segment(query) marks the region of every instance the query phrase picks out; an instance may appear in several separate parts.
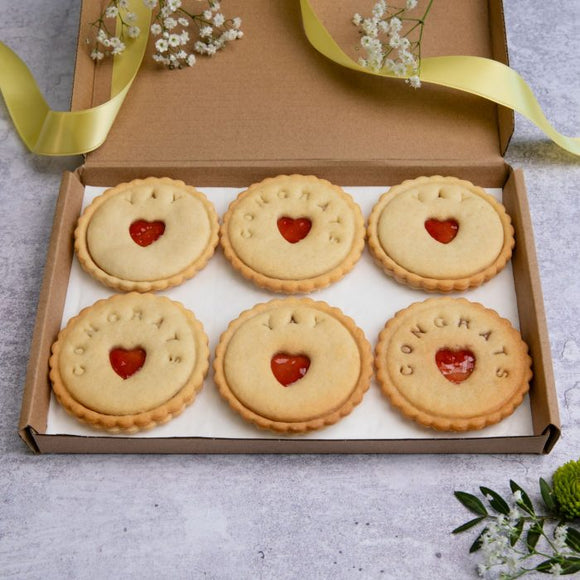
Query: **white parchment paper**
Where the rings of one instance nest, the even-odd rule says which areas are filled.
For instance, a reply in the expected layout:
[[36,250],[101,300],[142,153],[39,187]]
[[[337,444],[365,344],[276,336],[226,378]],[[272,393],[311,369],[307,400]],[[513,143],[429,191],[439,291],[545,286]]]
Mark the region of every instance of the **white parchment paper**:
[[[360,405],[348,416],[335,425],[308,434],[287,436],[292,438],[315,439],[383,439],[484,438],[534,435],[528,396],[515,413],[498,424],[479,431],[462,434],[440,433],[421,426],[403,417],[391,407],[374,380]],[[433,295],[398,284],[377,268],[366,247],[362,257],[353,270],[341,281],[310,295],[314,300],[323,300],[353,318],[364,331],[373,348],[386,321],[399,310]],[[283,296],[257,288],[234,271],[218,248],[208,265],[192,279],[179,286],[161,293],[184,304],[202,322],[209,337],[212,356],[220,336],[230,322],[243,311],[259,303]],[[280,435],[261,430],[241,419],[219,395],[213,381],[213,371],[211,367],[203,389],[194,402],[182,415],[165,425],[130,436],[150,438],[186,437],[263,439],[280,438]],[[493,309],[519,327],[512,269],[510,263],[499,275],[479,288],[455,296],[463,296]],[[83,308],[115,293],[94,280],[83,271],[75,257],[72,265],[62,322],[62,327]],[[46,433],[85,436],[116,437],[86,426],[67,414],[52,395],[49,408]],[[344,187],[360,206],[365,217],[369,215],[374,204],[388,187]],[[199,187],[214,204],[219,215],[223,216],[229,204],[242,189]],[[98,187],[86,187],[83,208],[106,189]],[[501,201],[501,189],[486,190]]]

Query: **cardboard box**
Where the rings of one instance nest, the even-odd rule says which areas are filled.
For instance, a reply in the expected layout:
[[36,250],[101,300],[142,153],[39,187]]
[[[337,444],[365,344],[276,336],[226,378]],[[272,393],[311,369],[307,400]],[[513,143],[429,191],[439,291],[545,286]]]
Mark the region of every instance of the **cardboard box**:
[[[425,86],[416,92],[398,80],[385,80],[347,70],[325,59],[310,46],[302,32],[298,2],[262,0],[230,0],[227,5],[228,14],[242,16],[245,37],[211,60],[199,58],[195,68],[172,72],[161,71],[147,58],[105,145],[86,157],[86,163],[74,173],[64,174],[59,196],[32,345],[20,424],[20,435],[35,452],[150,453],[244,452],[331,453],[536,453],[549,452],[559,436],[559,420],[540,283],[523,175],[506,165],[502,157],[513,131],[513,114],[483,99],[439,87]],[[531,350],[534,374],[530,394],[533,434],[522,436],[464,438],[453,435],[434,438],[427,429],[419,439],[384,439],[246,438],[154,437],[131,437],[51,435],[46,431],[50,394],[47,369],[50,348],[60,328],[70,270],[73,262],[72,235],[86,185],[107,186],[139,177],[155,175],[182,179],[194,185],[241,187],[279,173],[315,174],[341,185],[364,186],[392,184],[421,175],[455,175],[483,186],[503,188],[503,200],[516,229],[516,247],[512,262],[520,329]],[[465,2],[439,0],[433,6],[423,40],[423,55],[467,54],[507,61],[501,2],[497,0]],[[95,106],[107,98],[110,84],[111,65],[94,66],[83,43],[87,28],[81,27],[73,93],[73,109]],[[360,0],[343,1],[339,11],[331,0],[316,0],[313,7],[346,51],[359,40],[349,16],[365,9]],[[85,1],[82,8],[81,23],[93,21],[99,11],[98,3]],[[210,373],[204,389],[213,388]]]

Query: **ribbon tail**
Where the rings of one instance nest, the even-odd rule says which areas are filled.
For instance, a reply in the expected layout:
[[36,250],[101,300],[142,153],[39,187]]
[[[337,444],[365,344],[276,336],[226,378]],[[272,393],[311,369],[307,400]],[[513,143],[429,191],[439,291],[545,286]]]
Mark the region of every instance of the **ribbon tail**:
[[99,106],[81,111],[65,112],[51,110],[26,64],[6,45],[0,42],[0,90],[11,118],[19,135],[26,146],[32,153],[50,156],[83,154],[96,149],[105,141],[142,62],[147,45],[149,24],[151,11],[140,3],[135,2],[134,11],[137,15],[137,21],[144,32],[130,44],[121,58],[116,57],[113,69],[112,98]]

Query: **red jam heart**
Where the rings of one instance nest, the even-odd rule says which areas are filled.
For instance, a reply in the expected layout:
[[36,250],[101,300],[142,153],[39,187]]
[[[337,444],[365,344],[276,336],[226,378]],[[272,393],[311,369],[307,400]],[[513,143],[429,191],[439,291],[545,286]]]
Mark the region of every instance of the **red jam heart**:
[[311,228],[312,224],[308,218],[299,218],[295,219],[288,217],[282,217],[277,220],[278,228],[281,234],[288,242],[293,244],[299,242],[307,236]]
[[437,351],[435,357],[437,366],[444,377],[452,383],[458,384],[466,380],[472,373],[475,367],[475,356],[469,349],[456,350],[444,348]]
[[424,224],[427,231],[435,240],[441,243],[446,244],[452,241],[458,233],[459,225],[457,221],[453,219],[445,220],[441,221],[436,219],[428,219]]
[[115,348],[110,351],[109,357],[111,366],[116,373],[123,379],[127,379],[140,370],[144,363],[146,358],[146,352],[143,348],[138,348],[130,350],[126,350],[121,348]]
[[310,365],[310,360],[307,356],[301,355],[290,355],[286,353],[278,353],[271,358],[271,369],[277,381],[285,387],[295,382],[304,377],[308,370]]
[[161,221],[157,221],[149,222],[145,220],[137,220],[130,225],[129,232],[134,242],[143,247],[145,247],[157,241],[163,234],[165,230],[165,223]]

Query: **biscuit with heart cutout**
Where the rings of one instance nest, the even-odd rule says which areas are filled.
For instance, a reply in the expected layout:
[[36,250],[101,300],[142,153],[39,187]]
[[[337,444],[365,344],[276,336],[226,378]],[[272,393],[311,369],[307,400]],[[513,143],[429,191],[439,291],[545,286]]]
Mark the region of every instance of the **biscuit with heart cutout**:
[[221,233],[221,242],[226,257],[237,271],[260,287],[283,293],[305,293],[325,287],[339,280],[352,269],[360,257],[364,246],[364,221],[360,208],[345,191],[327,181],[313,176],[281,175],[250,186],[231,203],[224,217]]
[[504,206],[483,190],[469,182],[452,177],[433,176],[406,181],[392,188],[379,199],[370,216],[368,226],[369,249],[375,260],[385,272],[403,284],[429,291],[446,292],[459,291],[477,287],[492,278],[503,269],[511,257],[514,241],[514,231]]
[[370,346],[363,333],[348,316],[323,302],[315,302],[309,299],[287,298],[258,305],[242,314],[231,323],[220,339],[214,360],[215,381],[221,394],[235,411],[245,419],[262,428],[284,433],[299,433],[321,428],[335,423],[352,411],[369,387],[372,374],[372,355]]

